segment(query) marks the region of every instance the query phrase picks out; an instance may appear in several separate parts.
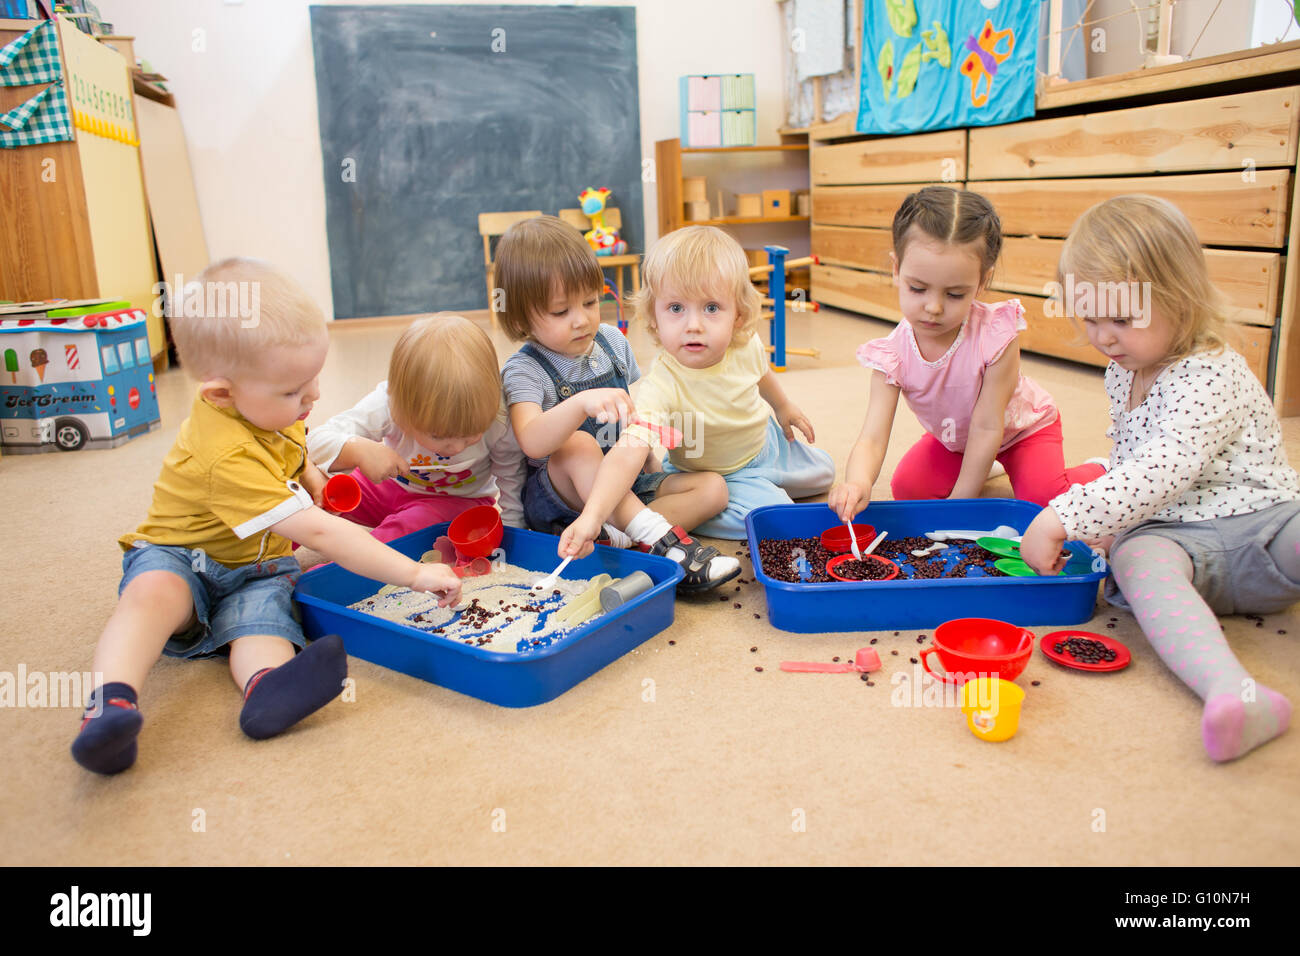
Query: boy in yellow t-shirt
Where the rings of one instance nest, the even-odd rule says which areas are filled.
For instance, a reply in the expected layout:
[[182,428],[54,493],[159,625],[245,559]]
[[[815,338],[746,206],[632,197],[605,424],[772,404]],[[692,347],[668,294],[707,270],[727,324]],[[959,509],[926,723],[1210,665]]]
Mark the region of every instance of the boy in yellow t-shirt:
[[[662,349],[635,398],[637,416],[654,427],[678,429],[685,439],[670,451],[665,471],[720,473],[727,485],[728,505],[721,513],[693,529],[701,535],[743,540],[749,510],[826,492],[834,480],[835,466],[828,452],[794,440],[795,427],[812,443],[813,427],[805,415],[788,399],[768,365],[766,352],[755,331],[762,301],[750,281],[745,253],[734,239],[714,227],[694,226],[672,232],[657,242],[643,264],[644,283],[637,300],[639,314]],[[561,534],[561,556],[586,554],[617,494],[645,460],[656,434],[644,425],[633,423],[605,456],[582,514]]]
[[146,522],[119,540],[125,552],[117,608],[102,632],[95,652],[94,670],[104,681],[93,691],[71,754],[83,767],[104,774],[120,773],[135,761],[141,723],[136,694],[160,653],[191,659],[228,655],[231,675],[244,695],[239,724],[248,736],[259,740],[279,733],[338,696],[347,672],[342,639],[333,634],[307,645],[291,601],[300,568],[291,552],[293,540],[319,551],[355,573],[412,589],[439,593],[443,606],[459,600],[459,579],[446,566],[419,564],[375,540],[364,528],[314,507],[325,478],[307,458],[304,421],[318,397],[318,379],[329,345],[323,315],[300,286],[262,262],[232,259],[210,266],[186,292],[203,298],[170,320],[183,365],[201,381],[192,409],[163,465]]

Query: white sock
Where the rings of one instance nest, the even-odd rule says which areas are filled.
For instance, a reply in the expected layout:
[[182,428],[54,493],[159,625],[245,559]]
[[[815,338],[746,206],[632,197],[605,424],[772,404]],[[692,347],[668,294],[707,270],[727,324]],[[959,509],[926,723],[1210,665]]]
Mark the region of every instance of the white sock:
[[[626,532],[631,538],[639,543],[652,546],[672,530],[672,526],[658,513],[647,506],[627,523]],[[732,557],[718,555],[709,560],[707,577],[711,580],[725,578],[740,566],[739,561]],[[687,555],[681,548],[673,547],[668,550],[664,556],[676,562],[681,562]]]
[[635,542],[647,545],[653,545],[672,530],[672,526],[659,514],[650,508],[646,506],[626,524],[626,534]]
[[609,539],[609,545],[616,548],[625,549],[630,548],[633,543],[632,539],[624,532],[608,523],[604,523],[603,528],[606,535]]

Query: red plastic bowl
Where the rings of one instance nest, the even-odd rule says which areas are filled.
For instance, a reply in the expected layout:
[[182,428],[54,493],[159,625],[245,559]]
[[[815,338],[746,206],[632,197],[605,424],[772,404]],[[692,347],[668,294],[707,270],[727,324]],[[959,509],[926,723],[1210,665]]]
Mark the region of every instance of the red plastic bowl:
[[[851,542],[848,527],[842,524],[830,528],[821,533],[820,540],[821,546],[829,551],[836,553],[851,553]],[[854,524],[853,528],[860,549],[864,549],[869,545],[876,535],[876,530],[873,526],[866,524]]]
[[[945,622],[935,630],[932,646],[921,652],[921,662],[927,673],[946,683],[964,683],[969,674],[986,675],[1012,681],[1024,671],[1030,661],[1034,645],[1034,635],[1028,630],[1003,621],[979,618],[964,618]],[[929,668],[928,655],[937,653],[945,673],[937,673]]]
[[879,581],[891,580],[900,574],[900,569],[896,563],[890,560],[874,554],[862,556],[861,561],[875,562],[888,566],[892,572],[884,578],[870,579],[858,579],[843,577],[835,569],[846,562],[860,560],[855,558],[851,554],[837,555],[826,563],[826,572],[836,580],[854,583],[873,583]]
[[470,558],[488,558],[502,541],[504,530],[499,511],[492,505],[473,507],[455,518],[448,527],[447,536],[460,554]]

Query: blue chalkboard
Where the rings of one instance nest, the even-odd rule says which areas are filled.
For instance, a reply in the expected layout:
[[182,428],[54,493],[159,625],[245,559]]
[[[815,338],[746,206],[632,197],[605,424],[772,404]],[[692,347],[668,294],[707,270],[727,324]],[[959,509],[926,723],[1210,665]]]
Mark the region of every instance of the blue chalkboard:
[[586,186],[606,186],[622,215],[622,235],[636,252],[644,249],[639,111],[634,7],[421,5],[417,6],[311,6],[310,11],[316,74],[334,310],[339,318],[487,307],[478,218],[479,212],[578,207],[577,194]]

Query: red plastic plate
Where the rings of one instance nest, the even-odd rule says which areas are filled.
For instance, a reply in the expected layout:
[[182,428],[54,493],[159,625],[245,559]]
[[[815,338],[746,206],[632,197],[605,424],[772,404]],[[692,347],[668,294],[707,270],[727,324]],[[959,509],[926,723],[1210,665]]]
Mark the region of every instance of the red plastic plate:
[[[1041,639],[1039,646],[1044,655],[1053,661],[1070,668],[1092,672],[1108,672],[1120,670],[1129,665],[1131,661],[1131,654],[1126,646],[1114,639],[1098,633],[1081,630],[1061,630],[1044,635]],[[1067,653],[1057,653],[1053,648],[1053,644],[1067,640],[1072,637],[1078,637],[1101,642],[1108,648],[1116,652],[1116,659],[1110,662],[1088,663],[1077,661]]]

